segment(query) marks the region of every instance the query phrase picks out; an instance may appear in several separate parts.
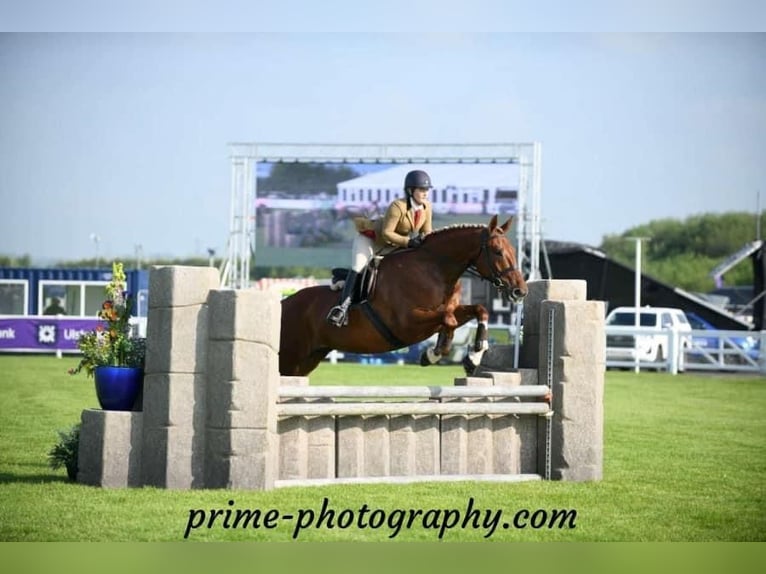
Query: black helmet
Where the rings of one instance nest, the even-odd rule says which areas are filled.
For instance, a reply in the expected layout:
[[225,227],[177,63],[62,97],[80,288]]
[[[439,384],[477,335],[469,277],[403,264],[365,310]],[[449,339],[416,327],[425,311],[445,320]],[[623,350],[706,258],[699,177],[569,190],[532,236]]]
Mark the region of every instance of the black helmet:
[[404,185],[404,189],[407,190],[413,188],[432,188],[430,176],[425,171],[419,170],[413,170],[406,174]]

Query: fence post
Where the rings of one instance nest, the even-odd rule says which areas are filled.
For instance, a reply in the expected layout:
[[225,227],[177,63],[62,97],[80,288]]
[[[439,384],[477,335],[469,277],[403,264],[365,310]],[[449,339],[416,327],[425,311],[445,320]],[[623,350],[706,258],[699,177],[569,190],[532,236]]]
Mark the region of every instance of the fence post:
[[[585,281],[548,281],[530,282],[530,296],[540,304],[537,311],[539,382],[552,380],[553,414],[551,435],[551,478],[555,480],[587,481],[601,479],[603,471],[603,395],[605,364],[605,337],[604,326],[605,306],[603,301],[585,301]],[[540,469],[544,454],[538,446],[538,466]],[[550,378],[546,359],[549,355],[552,359]],[[554,311],[552,325],[547,319],[550,309]],[[556,300],[553,295],[568,296],[569,300]],[[529,344],[525,330],[525,345]],[[525,303],[525,316],[528,310]]]
[[678,351],[679,343],[679,334],[674,328],[668,328],[668,356],[666,359],[668,362],[668,372],[673,375],[677,375],[679,370],[679,349]]
[[205,488],[241,488],[267,490],[273,488],[278,475],[279,464],[276,409],[280,379],[278,365],[281,307],[278,293],[249,290],[214,290],[209,292],[208,301],[210,322],[208,335],[206,400],[208,405],[205,426]]
[[150,290],[147,330],[147,350],[143,397],[143,448],[141,466],[142,484],[166,488],[198,488],[202,486],[204,454],[205,384],[208,314],[207,298],[209,290],[216,287],[219,281],[218,274],[214,268],[179,266],[152,267],[149,278]]

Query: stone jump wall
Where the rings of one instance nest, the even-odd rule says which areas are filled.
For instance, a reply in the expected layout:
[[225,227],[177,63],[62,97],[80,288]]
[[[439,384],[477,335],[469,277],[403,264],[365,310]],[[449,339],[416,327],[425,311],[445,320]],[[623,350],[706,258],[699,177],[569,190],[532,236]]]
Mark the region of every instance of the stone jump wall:
[[[82,413],[78,482],[106,487],[151,486],[175,489],[204,488],[270,489],[281,486],[340,482],[478,479],[513,480],[540,478],[548,469],[553,480],[600,480],[603,452],[604,304],[585,300],[585,281],[533,281],[525,304],[524,341],[520,351],[520,369],[513,371],[511,347],[490,349],[476,376],[455,379],[453,386],[409,388],[309,387],[307,377],[279,377],[278,362],[281,305],[277,294],[250,290],[219,290],[216,269],[170,266],[151,270],[147,335],[148,351],[142,403],[134,413],[88,409]],[[552,404],[543,395],[541,385],[550,385]],[[337,401],[345,391],[355,398]],[[552,446],[546,457],[546,441]]]

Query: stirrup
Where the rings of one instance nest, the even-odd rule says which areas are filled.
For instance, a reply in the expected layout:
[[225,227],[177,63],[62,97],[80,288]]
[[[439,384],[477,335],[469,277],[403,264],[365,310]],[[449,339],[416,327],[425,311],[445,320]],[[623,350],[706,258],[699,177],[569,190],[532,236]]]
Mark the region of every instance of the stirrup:
[[347,298],[342,304],[331,308],[327,316],[327,321],[331,324],[337,327],[342,327],[348,323],[347,316],[347,311],[350,304],[350,298]]

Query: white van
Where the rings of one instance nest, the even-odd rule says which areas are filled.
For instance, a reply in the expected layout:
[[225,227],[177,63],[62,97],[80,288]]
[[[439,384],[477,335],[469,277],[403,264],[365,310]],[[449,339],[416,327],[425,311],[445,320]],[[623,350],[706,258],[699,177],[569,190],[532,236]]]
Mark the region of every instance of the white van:
[[683,311],[677,308],[651,307],[639,308],[639,331],[646,330],[647,334],[620,333],[614,328],[611,333],[609,327],[624,327],[626,332],[635,329],[635,307],[618,307],[611,311],[606,318],[607,335],[606,346],[606,356],[607,364],[611,361],[632,361],[651,362],[664,364],[667,360],[670,342],[668,335],[660,331],[672,330],[679,334],[676,355],[679,370],[684,370],[684,353],[691,345],[691,327]]

